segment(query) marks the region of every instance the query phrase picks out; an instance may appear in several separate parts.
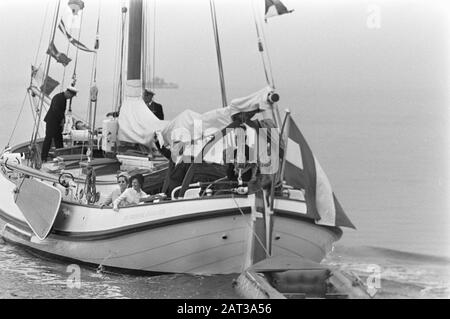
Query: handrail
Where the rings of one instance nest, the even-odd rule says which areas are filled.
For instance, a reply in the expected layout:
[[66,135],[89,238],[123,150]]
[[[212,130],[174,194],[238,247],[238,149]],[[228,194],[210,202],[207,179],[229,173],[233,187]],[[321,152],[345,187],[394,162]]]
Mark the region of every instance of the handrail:
[[[20,172],[27,175],[30,175],[39,179],[48,181],[53,182],[58,182],[59,175],[55,175],[32,168],[20,164],[8,163],[7,165],[11,170],[11,168]],[[101,181],[96,181],[96,183],[102,185],[106,185],[115,184],[116,182],[115,180],[107,181],[103,180],[103,181],[99,180]],[[75,177],[74,178],[74,182],[79,183],[83,183],[85,182],[85,178]],[[6,163],[1,163],[0,165],[4,165]]]

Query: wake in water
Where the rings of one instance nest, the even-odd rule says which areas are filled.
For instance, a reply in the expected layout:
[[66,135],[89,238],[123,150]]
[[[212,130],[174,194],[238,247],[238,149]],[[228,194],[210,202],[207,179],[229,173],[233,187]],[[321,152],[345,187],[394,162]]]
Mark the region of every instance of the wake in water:
[[[0,298],[114,298],[191,299],[195,298],[212,299],[222,299],[239,298],[232,286],[233,279],[237,278],[237,274],[216,276],[198,276],[177,274],[151,277],[147,276],[135,276],[104,272],[98,272],[94,269],[83,267],[79,268],[79,288],[71,278],[78,266],[47,259],[32,255],[18,247],[0,241]],[[374,247],[348,247],[338,246],[326,259],[324,263],[358,276],[365,284],[379,275],[379,288],[373,298],[450,298],[450,260],[446,258],[414,254]]]
[[[100,272],[95,269],[43,258],[28,252],[19,247],[7,244],[0,239],[0,299],[5,298],[11,299],[16,298],[33,299],[37,298],[54,299],[77,298],[126,299],[130,298],[137,299],[145,298],[156,299],[193,299],[197,298],[208,299],[233,299],[238,298],[232,286],[232,282],[236,275],[211,276],[200,276],[176,274],[159,276],[136,276],[105,272]],[[79,280],[77,283],[76,276],[79,270]]]
[[377,291],[374,298],[450,298],[450,259],[443,257],[430,256],[419,254],[410,253],[375,247],[351,247],[337,246],[324,262],[326,264],[331,265],[349,273],[352,273],[361,278],[364,283],[372,283]]

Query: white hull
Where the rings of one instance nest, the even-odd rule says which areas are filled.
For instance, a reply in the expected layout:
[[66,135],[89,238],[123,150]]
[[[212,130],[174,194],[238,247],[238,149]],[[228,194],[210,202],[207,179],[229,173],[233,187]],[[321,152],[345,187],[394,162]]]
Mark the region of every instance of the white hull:
[[[246,253],[251,236],[251,225],[254,215],[252,208],[255,202],[254,195],[231,198],[227,197],[168,201],[123,208],[118,213],[109,208],[104,209],[63,202],[51,234],[44,240],[40,240],[34,235],[18,207],[14,204],[12,192],[16,185],[1,175],[0,180],[0,235],[6,240],[41,252],[59,257],[90,264],[135,271],[204,274],[218,274],[241,273],[245,268]],[[339,228],[319,226],[304,218],[304,203],[290,200],[277,200],[275,207],[274,231],[272,236],[274,256],[300,256],[319,262],[331,251],[333,242],[339,239],[341,232]]]

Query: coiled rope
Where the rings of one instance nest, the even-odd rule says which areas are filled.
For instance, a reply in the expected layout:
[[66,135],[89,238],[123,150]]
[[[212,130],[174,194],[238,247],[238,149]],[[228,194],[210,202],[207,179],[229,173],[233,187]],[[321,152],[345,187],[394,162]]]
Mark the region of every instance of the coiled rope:
[[86,175],[85,184],[84,195],[85,193],[86,199],[88,204],[93,204],[97,201],[96,182],[96,175],[95,170],[91,167],[87,167],[88,171]]

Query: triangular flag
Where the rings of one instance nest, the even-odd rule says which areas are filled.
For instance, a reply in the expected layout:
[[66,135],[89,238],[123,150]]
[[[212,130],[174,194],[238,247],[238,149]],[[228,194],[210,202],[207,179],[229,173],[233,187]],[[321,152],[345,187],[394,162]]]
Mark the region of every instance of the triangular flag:
[[77,40],[68,32],[64,22],[61,18],[59,25],[58,24],[58,28],[69,41],[70,43],[79,49],[86,52],[95,52],[95,51],[90,49],[87,47],[82,43]]
[[288,10],[286,6],[279,0],[265,0],[265,18],[266,22],[269,17],[271,17],[284,14],[293,12],[295,10]]
[[331,226],[343,226],[353,228],[355,227],[346,215],[332,190],[331,185],[324,171],[315,157],[302,134],[292,118],[290,118],[288,139],[286,153],[286,161],[284,175],[284,179],[287,184],[295,188],[304,190],[307,209],[307,216],[316,220],[316,224]]

